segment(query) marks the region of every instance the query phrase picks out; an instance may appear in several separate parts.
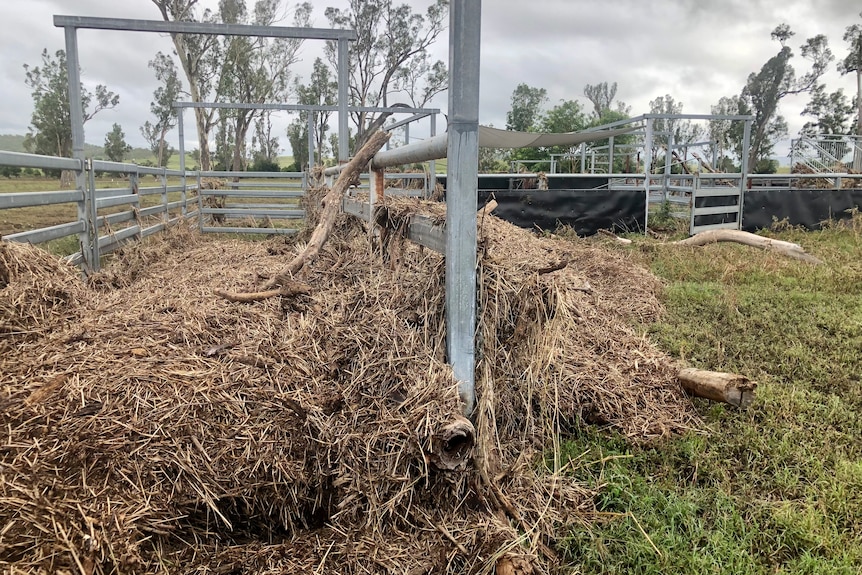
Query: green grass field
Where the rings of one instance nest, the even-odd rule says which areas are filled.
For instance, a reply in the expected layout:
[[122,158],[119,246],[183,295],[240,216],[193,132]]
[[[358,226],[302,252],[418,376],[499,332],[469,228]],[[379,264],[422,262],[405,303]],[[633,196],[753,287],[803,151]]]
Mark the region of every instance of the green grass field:
[[593,574],[859,574],[862,568],[862,313],[862,218],[857,217],[854,227],[806,233],[792,230],[774,234],[781,239],[798,242],[827,263],[816,267],[738,245],[715,245],[702,248],[678,248],[640,239],[636,257],[666,282],[664,300],[667,310],[662,322],[642,328],[660,347],[695,367],[746,374],[759,383],[757,401],[748,411],[695,400],[706,424],[703,430],[657,444],[633,446],[611,432],[586,427],[563,447],[564,455],[586,457],[595,463],[578,469],[577,478],[603,490],[596,503],[603,516],[599,523],[571,531],[562,547],[566,561],[582,573]]

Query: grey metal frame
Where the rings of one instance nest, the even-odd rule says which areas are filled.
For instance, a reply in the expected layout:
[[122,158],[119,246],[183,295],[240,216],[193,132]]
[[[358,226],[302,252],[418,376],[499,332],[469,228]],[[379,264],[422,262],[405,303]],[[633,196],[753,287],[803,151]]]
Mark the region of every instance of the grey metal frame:
[[[240,25],[193,22],[174,22],[54,15],[54,26],[64,28],[66,50],[73,154],[75,159],[85,162],[84,143],[83,110],[81,98],[79,55],[77,41],[77,30],[82,29],[115,30],[160,33],[176,33],[214,35],[317,39],[337,42],[339,61],[338,77],[339,99],[339,161],[346,161],[348,156],[347,148],[348,128],[347,122],[348,42],[357,39],[356,31],[327,29]],[[99,241],[91,231],[96,229],[94,203],[86,198],[82,210],[91,223],[87,226],[88,234],[82,247],[86,273],[99,271]],[[83,171],[76,174],[76,187],[83,193],[87,185]]]
[[[242,219],[264,217],[273,220],[300,220],[305,218],[305,212],[299,203],[307,187],[307,174],[303,172],[258,172],[208,171],[198,173],[199,177],[220,178],[235,178],[237,181],[227,183],[228,188],[215,190],[200,189],[198,193],[198,225],[201,233],[236,233],[293,235],[300,230],[296,227],[270,227],[224,226],[206,225],[205,216],[220,216],[226,219]],[[215,197],[252,200],[266,199],[276,203],[226,204],[222,207],[209,207],[204,205],[207,197]],[[266,183],[256,182],[244,182],[243,179],[268,179]],[[290,180],[289,182],[274,180]]]
[[[450,13],[449,139],[444,140],[449,159],[448,172],[450,207],[447,211],[446,272],[447,355],[457,379],[466,414],[471,414],[475,405],[476,255],[476,224],[481,0],[463,0],[451,4]],[[356,37],[354,31],[344,31],[245,26],[219,24],[55,16],[54,25],[65,30],[74,158],[84,164],[83,112],[81,102],[77,30],[81,28],[148,32],[314,38],[337,40],[339,104],[339,162],[346,162],[348,155],[348,81],[348,41]],[[99,240],[90,233],[85,257],[87,270],[97,270]],[[95,198],[91,198],[85,209],[93,224],[88,230],[96,229]],[[87,184],[84,170],[77,174],[76,183],[82,195]]]
[[[81,251],[67,258],[70,263],[82,266],[85,272],[94,271],[88,256],[96,255],[96,271],[99,257],[116,249],[128,241],[145,237],[161,231],[170,225],[195,214],[187,212],[186,186],[167,186],[167,176],[182,176],[182,171],[150,168],[124,163],[70,159],[0,151],[0,165],[52,169],[72,170],[76,172],[76,181],[84,181],[84,189],[42,192],[17,192],[0,194],[0,209],[76,203],[78,216],[75,221],[3,236],[3,240],[38,244],[73,235],[78,235]],[[104,172],[129,176],[129,186],[120,188],[97,189],[95,183],[95,172]],[[139,187],[140,174],[149,174],[159,179],[159,186]],[[157,205],[140,208],[140,197],[159,194],[161,200]],[[113,214],[99,215],[99,209],[129,205],[128,210]],[[159,223],[145,227],[142,218],[162,215]],[[180,201],[169,202],[168,193],[183,192]],[[135,222],[114,232],[111,226]],[[181,215],[172,218],[169,212],[181,208]],[[100,236],[102,229],[109,231]]]

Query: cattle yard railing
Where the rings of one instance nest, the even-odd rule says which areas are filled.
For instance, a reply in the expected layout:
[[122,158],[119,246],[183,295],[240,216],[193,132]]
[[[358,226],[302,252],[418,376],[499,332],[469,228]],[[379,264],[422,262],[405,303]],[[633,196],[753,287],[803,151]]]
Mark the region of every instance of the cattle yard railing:
[[292,235],[299,231],[299,222],[305,219],[305,212],[300,203],[307,187],[307,174],[303,172],[255,172],[210,171],[196,173],[198,184],[198,226],[203,233],[243,233]]
[[[1,240],[38,244],[75,237],[77,241],[78,250],[65,258],[70,264],[82,266],[86,274],[100,270],[100,258],[129,242],[139,240],[159,232],[184,219],[198,215],[197,183],[188,184],[187,175],[180,171],[113,162],[64,158],[0,151],[0,165],[45,170],[64,170],[73,172],[80,177],[75,180],[86,182],[84,188],[57,191],[0,193],[0,210],[12,210],[53,206],[69,206],[69,222],[4,235]],[[113,176],[123,186],[104,188],[97,187],[97,173],[99,185],[105,185],[105,176]],[[151,186],[144,185],[146,176],[152,177],[157,185]],[[71,215],[73,205],[76,216]]]

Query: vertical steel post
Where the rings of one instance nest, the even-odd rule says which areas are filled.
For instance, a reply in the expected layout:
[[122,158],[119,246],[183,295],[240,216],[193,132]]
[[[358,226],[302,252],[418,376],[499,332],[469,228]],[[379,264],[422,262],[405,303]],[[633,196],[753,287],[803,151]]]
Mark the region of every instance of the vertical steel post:
[[200,170],[197,173],[197,188],[198,210],[198,218],[199,232],[203,232],[204,223],[203,220],[203,212],[204,204],[203,206],[202,187],[202,180]]
[[652,158],[653,136],[653,119],[647,117],[645,131],[644,156],[645,190],[645,207],[644,234],[647,234],[649,207],[651,180]]
[[580,173],[585,173],[586,169],[586,143],[582,143],[580,152],[581,156],[580,167]]
[[739,209],[737,217],[737,223],[738,229],[742,230],[743,209],[746,190],[747,178],[750,167],[749,165],[750,143],[751,138],[752,120],[745,120],[742,149],[740,188]]
[[404,145],[409,145],[410,141],[410,127],[409,123],[404,125]]
[[614,138],[612,135],[609,139],[608,156],[608,174],[612,174],[615,172],[614,167],[614,149],[615,143]]
[[169,201],[167,189],[167,168],[162,168],[162,174],[160,175],[160,179],[162,190],[161,194],[164,211],[163,221],[166,227],[170,223],[169,205],[168,207]]
[[792,139],[790,149],[790,173],[793,173],[793,169],[795,164],[795,151],[797,146],[801,139]]
[[177,108],[177,122],[179,142],[179,168],[181,172],[181,200],[182,202],[181,213],[184,220],[187,213],[187,186],[186,171],[185,150],[183,117],[184,113],[184,108]]
[[665,158],[663,192],[664,202],[667,202],[669,198],[669,186],[672,173],[672,166],[673,150],[675,143],[673,132],[669,132]]
[[349,45],[347,39],[340,39],[337,46],[338,54],[338,124],[339,128],[338,145],[338,159],[339,163],[344,163],[348,161],[349,157],[349,136],[348,113],[348,89],[349,79],[348,68],[349,64],[348,51]]
[[[429,198],[434,192],[436,188],[436,162],[432,159],[429,163],[429,174],[430,172],[428,187],[425,191],[425,199]],[[430,138],[436,136],[436,124],[437,114],[433,112],[430,116]]]
[[713,142],[712,157],[712,166],[713,170],[717,170],[718,160],[718,142],[717,140]]
[[100,266],[99,255],[96,200],[94,192],[89,189],[85,163],[84,140],[84,122],[77,39],[77,28],[71,27],[64,27],[65,37],[67,71],[73,158],[79,161],[81,166],[80,171],[76,172],[76,187],[84,196],[84,210],[85,234],[80,234],[81,241],[86,237],[86,244],[82,241],[81,248],[84,264],[85,274],[97,272]]
[[[134,195],[139,195],[140,173],[136,171],[129,173],[129,181],[130,193]],[[137,207],[139,208],[134,210],[134,214],[135,222],[138,227],[138,231],[136,235],[136,238],[139,242],[142,238],[143,222],[140,215],[140,207],[141,209],[140,196],[137,199]]]
[[471,415],[475,406],[475,345],[477,294],[477,272],[478,133],[480,54],[481,0],[460,0],[452,3],[450,8],[449,132],[447,154],[447,188],[446,245],[445,261],[447,344],[447,356],[459,385],[459,393],[464,404],[464,414]]
[[693,177],[690,210],[690,225],[689,234],[693,236],[696,222],[695,214],[696,202],[701,184],[700,172],[698,170]]
[[[308,172],[315,164],[315,145],[314,141],[315,137],[314,111],[308,111],[307,114],[308,161]],[[300,171],[304,171],[301,168],[300,166]]]

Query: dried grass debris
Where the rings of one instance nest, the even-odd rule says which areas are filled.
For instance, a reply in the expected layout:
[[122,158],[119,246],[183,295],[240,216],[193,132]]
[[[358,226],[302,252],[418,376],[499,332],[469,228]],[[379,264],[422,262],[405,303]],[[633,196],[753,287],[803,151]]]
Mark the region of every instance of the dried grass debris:
[[[488,215],[481,219],[479,407],[473,424],[461,417],[456,383],[445,363],[442,257],[392,239],[388,247],[402,250],[396,264],[387,265],[361,226],[345,218],[300,278],[309,293],[240,304],[213,297],[213,288],[244,292],[283,267],[284,239],[250,242],[211,239],[177,228],[156,242],[130,247],[102,280],[85,287],[69,270],[70,298],[50,314],[31,315],[33,333],[0,356],[0,454],[0,564],[22,572],[141,573],[287,572],[370,573],[552,573],[561,568],[553,544],[568,524],[592,512],[593,493],[571,479],[555,448],[561,433],[583,421],[607,422],[634,438],[660,436],[696,423],[670,369],[670,362],[631,327],[632,321],[648,321],[659,313],[656,279],[618,255],[597,248],[537,237]],[[10,285],[34,286],[57,270],[56,261],[26,252],[0,252]],[[386,201],[394,220],[418,212],[442,217],[438,204]],[[21,295],[42,302],[41,291]]]

